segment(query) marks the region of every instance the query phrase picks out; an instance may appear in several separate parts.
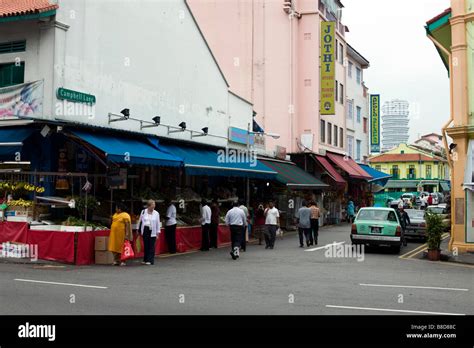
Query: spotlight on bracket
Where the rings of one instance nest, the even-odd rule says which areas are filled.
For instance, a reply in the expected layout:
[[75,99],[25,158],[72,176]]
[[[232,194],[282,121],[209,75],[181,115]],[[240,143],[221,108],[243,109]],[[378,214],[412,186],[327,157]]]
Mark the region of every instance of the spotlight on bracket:
[[146,121],[140,121],[140,129],[147,128],[156,127],[160,125],[161,118],[160,116],[156,116],[152,118],[152,121],[154,122],[146,122],[150,124],[144,125],[142,124]]
[[204,127],[203,129],[202,127],[202,133],[193,134],[193,132],[191,132],[191,136],[192,138],[197,137],[207,136],[208,134],[208,127]]
[[108,122],[109,124],[113,122],[124,121],[129,119],[130,115],[130,111],[127,107],[120,112],[120,114],[110,113],[108,115]]
[[186,122],[182,121],[184,122],[182,122],[178,125],[179,129],[171,130],[170,131],[170,126],[168,126],[168,134],[172,133],[183,132],[186,130]]

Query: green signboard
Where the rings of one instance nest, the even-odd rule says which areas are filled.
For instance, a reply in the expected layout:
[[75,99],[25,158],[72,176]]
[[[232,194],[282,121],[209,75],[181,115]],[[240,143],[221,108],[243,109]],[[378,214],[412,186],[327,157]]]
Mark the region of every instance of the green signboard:
[[380,95],[376,95],[370,95],[371,122],[370,132],[371,144],[371,153],[380,152]]
[[57,93],[57,98],[63,100],[67,100],[67,101],[80,103],[95,104],[96,102],[96,97],[93,95],[88,94],[63,88],[58,88]]

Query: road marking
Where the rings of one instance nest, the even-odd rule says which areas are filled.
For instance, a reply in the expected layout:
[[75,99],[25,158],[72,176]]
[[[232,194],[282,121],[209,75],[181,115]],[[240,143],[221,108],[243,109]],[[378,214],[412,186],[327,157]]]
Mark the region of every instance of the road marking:
[[[422,252],[423,252],[428,249],[427,243],[425,243],[414,249],[400,256],[399,257],[399,258],[404,259],[408,259],[412,258]],[[449,237],[450,236],[448,233],[444,233],[442,236],[441,240],[443,240]]]
[[332,246],[343,244],[346,242],[344,241],[340,242],[336,242],[319,247],[308,249],[303,250],[306,251],[314,251],[324,249],[329,247]]
[[87,285],[68,283],[53,282],[43,281],[34,280],[22,279],[13,279],[16,281],[25,282],[38,283],[56,285],[74,286],[79,287],[93,288],[102,289],[107,289],[107,287],[99,286]]
[[351,309],[361,310],[374,311],[394,312],[407,313],[425,314],[438,315],[442,315],[463,316],[467,314],[459,313],[435,312],[425,311],[404,310],[398,309],[376,308],[364,307],[342,306],[330,305],[326,305],[326,307],[330,308]]
[[469,289],[461,288],[451,288],[437,287],[421,286],[401,285],[393,285],[373,284],[369,284],[362,283],[358,284],[361,286],[378,287],[384,287],[405,288],[426,289],[442,290],[461,291],[469,291]]

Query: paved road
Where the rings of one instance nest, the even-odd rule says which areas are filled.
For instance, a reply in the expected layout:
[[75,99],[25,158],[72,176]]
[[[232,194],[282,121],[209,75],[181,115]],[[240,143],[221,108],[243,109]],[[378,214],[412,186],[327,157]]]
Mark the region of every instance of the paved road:
[[[402,258],[384,250],[374,250],[364,253],[364,259],[327,257],[325,248],[310,251],[299,248],[296,234],[287,234],[283,240],[277,240],[275,250],[265,250],[263,246],[251,245],[238,261],[231,260],[228,248],[159,258],[154,266],[131,265],[126,267],[96,266],[66,266],[54,268],[36,265],[0,263],[0,314],[327,314],[331,315],[350,314],[414,314],[426,312],[453,314],[474,314],[474,268],[470,267]],[[349,242],[349,226],[343,225],[321,229],[319,247],[336,242]],[[410,243],[401,253],[413,250],[421,244]],[[29,281],[65,283],[74,285],[39,283]]]

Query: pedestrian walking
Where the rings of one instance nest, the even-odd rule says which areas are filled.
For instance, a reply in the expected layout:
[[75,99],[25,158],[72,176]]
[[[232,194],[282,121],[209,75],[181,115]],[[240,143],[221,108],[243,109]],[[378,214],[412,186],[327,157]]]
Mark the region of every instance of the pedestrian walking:
[[274,247],[276,236],[276,232],[280,225],[280,216],[279,211],[274,205],[273,201],[269,201],[269,205],[265,212],[265,221],[267,232],[265,235],[266,249],[273,249]]
[[156,240],[160,233],[160,217],[159,213],[155,209],[155,201],[151,200],[148,200],[146,209],[141,212],[139,222],[139,231],[143,237],[144,247],[144,258],[142,264],[150,265],[154,265],[155,250]]
[[209,251],[209,233],[211,221],[212,212],[205,199],[204,198],[201,202],[201,215],[202,237],[202,242],[200,250],[203,251]]
[[431,194],[429,194],[427,200],[427,204],[428,206],[433,205],[433,198]]
[[170,254],[176,254],[176,234],[177,220],[176,222],[177,211],[175,206],[168,197],[165,201],[165,205],[167,208],[165,218],[165,237],[167,242],[168,250]]
[[319,226],[320,210],[317,205],[316,201],[311,201],[310,205],[311,215],[311,234],[313,238],[314,244],[315,245],[319,244],[318,243]]
[[212,203],[211,204],[211,216],[210,233],[209,231],[210,239],[210,248],[214,248],[217,249],[218,247],[218,227],[220,220],[220,211],[219,204],[217,200],[218,199],[213,199]]
[[354,221],[355,215],[355,206],[353,200],[352,202],[352,198],[349,198],[349,199],[346,210],[347,212],[347,214],[348,222],[351,223]]
[[235,260],[240,257],[240,244],[242,239],[242,235],[244,231],[247,224],[247,218],[243,210],[239,206],[238,202],[233,202],[233,208],[228,211],[225,218],[225,223],[229,226],[231,234],[231,249],[230,253],[233,260]]
[[309,247],[312,242],[311,231],[311,210],[308,206],[307,201],[302,201],[302,207],[298,210],[297,215],[298,232],[299,236],[300,247],[304,247],[304,239],[306,239],[306,245]]
[[257,210],[255,211],[254,226],[254,234],[255,238],[257,238],[259,242],[259,245],[262,245],[262,239],[264,238],[265,230],[265,212],[263,204],[259,204]]
[[131,226],[131,217],[126,211],[125,205],[121,203],[116,204],[115,214],[112,216],[112,220],[109,238],[108,246],[108,250],[113,253],[114,259],[114,265],[126,266],[125,262],[121,262],[121,255],[125,241],[125,240],[132,241],[133,237]]
[[247,224],[245,225],[244,230],[241,236],[241,244],[240,246],[242,251],[246,252],[246,245],[248,238],[248,229],[250,217],[248,208],[245,205],[243,201],[240,204],[239,208],[243,211],[245,215],[247,220]]

